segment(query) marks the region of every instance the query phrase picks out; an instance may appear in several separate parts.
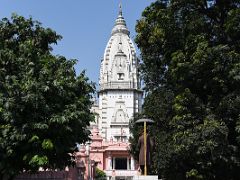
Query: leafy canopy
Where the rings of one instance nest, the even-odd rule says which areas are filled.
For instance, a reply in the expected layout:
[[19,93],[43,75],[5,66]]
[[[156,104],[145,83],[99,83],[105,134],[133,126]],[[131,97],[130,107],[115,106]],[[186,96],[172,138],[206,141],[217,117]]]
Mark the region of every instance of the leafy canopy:
[[153,155],[153,172],[166,179],[238,179],[240,164],[240,110],[240,4],[239,0],[158,0],[143,11],[142,18],[137,22],[136,29],[137,33],[136,42],[141,51],[142,60],[141,73],[145,83],[145,88],[147,95],[144,105],[144,114],[156,121],[150,132],[155,137],[156,149]]
[[0,179],[10,177],[24,170],[38,170],[39,167],[48,168],[62,168],[73,163],[71,155],[76,149],[76,143],[82,143],[88,140],[89,131],[86,128],[93,119],[93,115],[90,112],[91,102],[90,100],[95,87],[89,82],[83,71],[78,77],[76,74],[74,68],[76,60],[68,60],[62,56],[56,56],[51,53],[52,45],[62,38],[51,29],[42,27],[40,23],[31,19],[33,18],[25,19],[24,17],[13,15],[11,19],[3,18],[0,22]]

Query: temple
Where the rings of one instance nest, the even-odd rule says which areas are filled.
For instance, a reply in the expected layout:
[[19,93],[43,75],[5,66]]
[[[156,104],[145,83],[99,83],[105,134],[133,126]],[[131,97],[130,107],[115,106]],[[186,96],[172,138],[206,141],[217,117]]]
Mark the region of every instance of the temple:
[[95,122],[91,124],[90,129],[92,133],[92,140],[90,146],[82,146],[78,157],[83,167],[86,166],[86,172],[83,176],[87,179],[94,174],[91,166],[95,166],[99,169],[104,171],[109,179],[115,178],[116,180],[125,179],[132,179],[138,172],[136,162],[129,153],[130,145],[128,141],[130,136],[129,127],[129,123],[136,113],[141,111],[143,91],[140,88],[140,82],[138,74],[138,61],[134,44],[129,36],[130,34],[123,16],[121,4],[120,6],[118,15],[111,33],[111,36],[106,46],[103,58],[101,61],[98,97],[98,101],[93,105],[92,110],[96,115]]

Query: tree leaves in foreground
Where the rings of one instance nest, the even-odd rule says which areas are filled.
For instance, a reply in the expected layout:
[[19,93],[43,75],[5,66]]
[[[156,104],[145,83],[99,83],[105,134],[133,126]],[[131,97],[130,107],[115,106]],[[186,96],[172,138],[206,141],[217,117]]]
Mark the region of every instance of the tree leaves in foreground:
[[206,0],[172,0],[168,1],[158,0],[144,10],[142,17],[138,22],[136,28],[137,33],[136,42],[142,54],[141,72],[146,85],[145,89],[147,94],[144,105],[144,114],[156,121],[150,132],[155,137],[156,149],[153,155],[153,173],[158,173],[160,177],[170,180],[179,179],[201,179],[234,180],[240,178],[240,119],[240,0],[218,0],[214,1]]
[[93,85],[88,80],[83,71],[78,77],[74,71],[75,60],[68,60],[64,57],[60,56],[55,56],[51,54],[51,45],[56,43],[62,38],[49,28],[43,28],[39,22],[19,16],[13,15],[11,19],[4,18],[0,22],[0,179],[5,179],[10,178],[24,170],[26,171],[30,170],[35,171],[40,167],[53,169],[62,168],[73,163],[71,155],[76,149],[76,143],[82,143],[88,140],[89,131],[86,128],[93,119],[93,115],[90,112],[91,103],[90,99],[94,89]]

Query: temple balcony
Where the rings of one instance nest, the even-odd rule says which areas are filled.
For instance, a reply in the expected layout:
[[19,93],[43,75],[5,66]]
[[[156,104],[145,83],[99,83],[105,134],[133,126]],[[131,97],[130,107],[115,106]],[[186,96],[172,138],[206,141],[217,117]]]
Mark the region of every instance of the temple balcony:
[[100,90],[115,89],[138,89],[137,83],[136,82],[126,81],[114,81],[112,82],[104,83],[100,84]]

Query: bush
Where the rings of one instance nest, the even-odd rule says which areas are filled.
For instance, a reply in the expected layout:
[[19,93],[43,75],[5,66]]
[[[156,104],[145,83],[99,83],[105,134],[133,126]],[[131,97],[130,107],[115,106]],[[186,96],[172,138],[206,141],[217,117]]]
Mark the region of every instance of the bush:
[[106,177],[106,173],[103,171],[97,168],[96,169],[96,178],[95,176],[96,180],[106,180],[107,178]]

